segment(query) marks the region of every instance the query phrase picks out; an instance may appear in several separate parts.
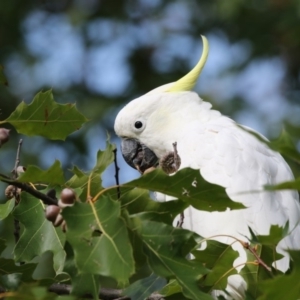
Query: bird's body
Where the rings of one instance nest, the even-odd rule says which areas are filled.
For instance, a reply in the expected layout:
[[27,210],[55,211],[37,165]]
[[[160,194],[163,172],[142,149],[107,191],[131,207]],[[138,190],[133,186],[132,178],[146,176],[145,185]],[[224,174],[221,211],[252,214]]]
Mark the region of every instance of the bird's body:
[[[300,217],[300,209],[297,191],[281,191],[271,192],[263,191],[263,186],[275,184],[293,179],[293,175],[289,167],[280,155],[270,149],[253,135],[240,127],[232,120],[211,109],[211,104],[203,101],[196,93],[188,91],[169,91],[174,84],[168,84],[130,102],[119,114],[116,119],[115,126],[116,133],[123,138],[129,138],[137,141],[153,151],[158,159],[162,158],[173,149],[172,144],[177,141],[177,150],[182,162],[180,168],[188,167],[199,170],[204,179],[212,183],[225,187],[228,195],[232,200],[242,203],[246,208],[239,210],[220,212],[205,212],[190,207],[185,212],[184,227],[196,232],[206,238],[214,236],[217,240],[230,244],[234,241],[228,235],[244,240],[250,236],[249,227],[258,235],[268,235],[271,225],[284,226],[288,221],[291,234],[282,240],[277,247],[278,252],[285,253],[285,257],[276,263],[276,267],[283,271],[287,271],[289,264],[289,258],[283,249],[300,249],[300,228],[298,224]],[[228,289],[233,299],[242,299],[245,285],[235,274],[229,281]],[[245,251],[239,243],[234,243],[234,248],[239,251],[240,256],[234,265],[247,261]],[[137,121],[143,123],[141,128],[135,127]]]

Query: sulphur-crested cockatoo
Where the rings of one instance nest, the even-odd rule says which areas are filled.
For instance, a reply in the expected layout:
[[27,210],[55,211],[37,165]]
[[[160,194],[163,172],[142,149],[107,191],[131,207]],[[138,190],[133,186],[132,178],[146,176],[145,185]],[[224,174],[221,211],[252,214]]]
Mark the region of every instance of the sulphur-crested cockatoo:
[[[291,233],[281,241],[276,250],[286,256],[276,263],[276,267],[283,271],[287,270],[289,266],[289,258],[283,249],[295,249],[300,248],[300,228],[298,224],[300,217],[300,209],[297,191],[258,192],[265,185],[270,185],[293,179],[292,171],[281,156],[273,151],[246,130],[240,128],[234,121],[215,110],[211,110],[212,104],[203,101],[196,93],[191,91],[206,61],[209,49],[207,39],[203,37],[203,53],[197,65],[186,75],[175,83],[167,84],[157,88],[127,104],[118,114],[115,121],[115,133],[122,138],[122,153],[128,164],[142,172],[150,166],[154,166],[167,155],[174,150],[173,143],[177,141],[177,148],[181,161],[180,168],[188,167],[199,170],[204,179],[211,183],[225,187],[228,195],[232,200],[242,203],[246,208],[241,210],[227,210],[223,212],[212,212],[200,211],[191,207],[184,212],[184,227],[196,232],[206,238],[221,235],[229,235],[243,240],[250,236],[249,227],[258,235],[268,235],[271,225],[284,226],[288,221]],[[246,284],[239,275],[231,275],[228,280],[227,290],[233,299],[243,299]],[[241,256],[235,263],[240,265],[247,260],[245,251],[239,242],[232,244]],[[234,242],[232,238],[220,237],[216,240],[230,244]]]

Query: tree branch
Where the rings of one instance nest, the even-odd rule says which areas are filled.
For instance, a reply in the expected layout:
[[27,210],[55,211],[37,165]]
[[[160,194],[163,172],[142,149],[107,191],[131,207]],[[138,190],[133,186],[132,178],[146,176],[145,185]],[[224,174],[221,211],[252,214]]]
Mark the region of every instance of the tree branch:
[[4,182],[19,188],[23,191],[24,191],[41,200],[44,204],[49,205],[57,205],[57,200],[50,197],[43,193],[39,192],[39,191],[34,189],[28,185],[24,183],[22,183],[12,179],[6,175],[0,174],[0,181]]

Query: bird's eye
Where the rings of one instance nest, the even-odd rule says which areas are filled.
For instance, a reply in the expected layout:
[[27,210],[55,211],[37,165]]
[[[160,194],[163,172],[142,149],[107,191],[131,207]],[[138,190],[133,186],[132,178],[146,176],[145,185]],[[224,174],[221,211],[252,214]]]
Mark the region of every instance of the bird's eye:
[[141,129],[143,127],[143,123],[140,121],[136,121],[134,125],[135,128],[137,129]]

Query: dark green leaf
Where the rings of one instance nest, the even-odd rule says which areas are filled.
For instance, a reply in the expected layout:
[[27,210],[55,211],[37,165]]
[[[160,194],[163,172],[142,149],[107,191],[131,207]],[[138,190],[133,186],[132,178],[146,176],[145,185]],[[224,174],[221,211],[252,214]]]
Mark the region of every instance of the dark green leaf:
[[183,294],[188,298],[198,300],[198,299],[211,300],[212,297],[202,292],[198,286],[198,282],[203,275],[207,274],[208,270],[200,264],[190,260],[186,259],[187,250],[185,245],[186,243],[190,244],[189,251],[195,246],[195,243],[190,243],[194,233],[180,228],[175,228],[168,225],[150,221],[142,221],[138,230],[145,246],[145,253],[148,257],[150,266],[155,274],[161,277],[172,279],[171,278],[176,279],[181,286]]
[[5,288],[14,290],[18,288],[18,286],[22,283],[28,282],[32,282],[34,281],[32,277],[34,271],[36,267],[36,264],[31,263],[18,266],[15,264],[14,260],[10,259],[8,259],[0,258],[0,276],[1,274],[0,280],[1,286],[5,287]]
[[249,245],[255,250],[256,253],[265,264],[265,265],[273,270],[271,272],[261,265],[256,263],[257,257],[253,253],[248,250],[247,252],[247,260],[248,262],[241,271],[240,273],[246,281],[248,287],[247,294],[255,299],[263,292],[258,289],[258,284],[263,280],[271,278],[276,274],[282,274],[279,270],[274,269],[272,266],[273,262],[282,258],[283,256],[276,252],[276,247],[280,240],[286,236],[288,228],[288,223],[284,228],[280,227],[276,225],[271,226],[269,235],[255,235],[251,230],[251,237],[250,241],[254,244]]
[[87,120],[82,114],[78,112],[74,104],[59,104],[55,102],[51,90],[44,92],[39,92],[34,98],[32,102],[28,105],[23,101],[5,121],[13,125],[19,133],[31,136],[38,135],[55,140],[65,140],[66,137],[73,132],[79,129]]
[[120,200],[122,204],[122,208],[126,208],[131,215],[139,214],[139,217],[142,218],[155,221],[161,221],[167,223],[171,225],[175,217],[187,207],[187,203],[180,200],[177,200],[165,202],[157,202],[151,199],[149,195],[149,191],[140,188],[130,189],[122,188]]
[[47,170],[44,171],[37,167],[33,165],[29,165],[24,173],[21,173],[20,177],[17,180],[21,182],[44,183],[52,185],[62,185],[65,181],[63,171],[61,167],[61,164],[57,159],[52,166]]
[[225,289],[227,285],[227,280],[228,276],[238,273],[233,266],[234,260],[239,256],[238,252],[232,249],[231,245],[224,244],[216,241],[210,240],[206,240],[207,246],[204,250],[197,250],[192,252],[195,257],[196,261],[201,263],[211,270],[207,275],[205,279],[203,284],[210,287],[210,290],[216,289],[221,290]]
[[300,286],[299,282],[300,274],[300,251],[294,251],[290,250],[289,252],[292,260],[293,260],[294,267],[291,274],[277,276],[276,278],[264,280],[258,284],[261,291],[261,294],[258,300],[281,299],[300,299]]
[[77,276],[72,277],[72,288],[71,293],[77,296],[83,296],[86,294],[91,294],[95,300],[99,300],[99,291],[100,285],[99,276],[91,274],[83,273],[79,274],[75,275]]
[[245,207],[241,204],[233,201],[226,194],[225,188],[205,181],[200,174],[199,170],[195,170],[188,168],[186,168],[181,170],[172,176],[165,174],[162,170],[158,169],[123,185],[127,187],[137,187],[157,191],[183,200],[200,210],[209,211],[224,211],[228,208],[235,209],[240,209]]
[[22,223],[24,227],[24,230],[15,248],[15,255],[16,261],[28,262],[36,256],[40,256],[47,251],[51,251],[53,253],[54,269],[57,273],[62,271],[65,258],[65,253],[63,247],[64,242],[58,234],[59,229],[56,230],[52,223],[45,218],[44,209],[41,201],[26,193],[22,192],[20,202],[13,213],[14,217]]

